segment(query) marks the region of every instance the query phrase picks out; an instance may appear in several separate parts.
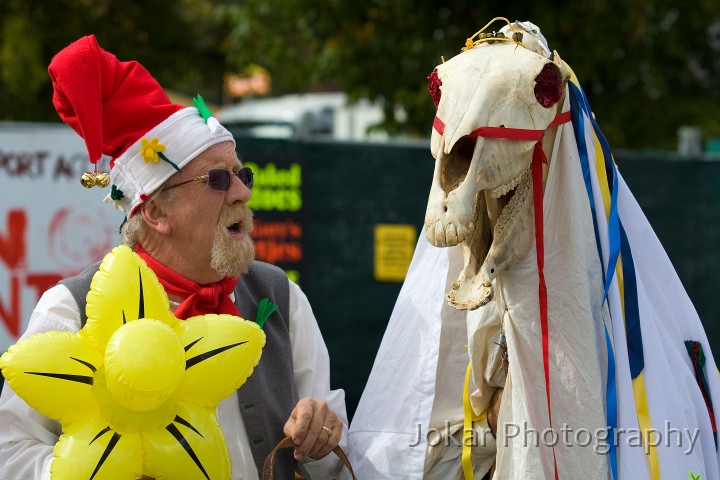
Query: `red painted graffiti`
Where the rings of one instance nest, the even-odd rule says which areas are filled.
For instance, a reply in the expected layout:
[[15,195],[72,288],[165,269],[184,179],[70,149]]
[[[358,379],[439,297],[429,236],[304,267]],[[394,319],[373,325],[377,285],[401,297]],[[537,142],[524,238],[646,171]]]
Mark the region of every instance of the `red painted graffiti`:
[[21,309],[20,300],[20,295],[21,289],[20,284],[20,280],[16,274],[14,273],[10,279],[10,291],[9,308],[6,307],[0,298],[0,317],[6,326],[11,335],[17,338],[20,333],[20,313]]
[[0,229],[0,258],[10,270],[26,265],[26,244],[25,240],[27,228],[27,213],[23,210],[10,210],[7,215],[7,232],[4,236]]
[[6,270],[8,275],[8,284],[9,290],[6,295],[0,295],[0,319],[5,325],[11,336],[20,337],[22,310],[21,301],[23,289],[28,287],[35,290],[37,300],[49,288],[56,284],[63,276],[58,273],[35,273],[31,274],[27,272],[27,212],[23,210],[9,210],[6,219],[6,234],[0,233],[0,258],[2,262],[0,270]]

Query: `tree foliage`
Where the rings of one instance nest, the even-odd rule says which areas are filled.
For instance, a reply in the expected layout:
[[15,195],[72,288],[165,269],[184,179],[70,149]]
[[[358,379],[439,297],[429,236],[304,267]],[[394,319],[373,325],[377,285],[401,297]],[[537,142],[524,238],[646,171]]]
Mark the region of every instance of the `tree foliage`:
[[51,59],[58,51],[84,35],[94,34],[102,47],[114,53],[121,60],[138,60],[152,72],[163,86],[193,93],[196,88],[214,89],[214,96],[221,94],[217,78],[221,78],[224,70],[224,60],[217,47],[220,39],[211,37],[209,24],[194,21],[175,0],[155,0],[149,1],[131,0],[120,2],[109,0],[3,0],[3,6],[0,10],[0,108],[0,120],[55,121],[59,119],[52,105],[52,86],[46,69]]
[[[383,129],[428,136],[434,109],[427,91],[427,76],[441,60],[458,54],[466,39],[495,16],[532,21],[539,26],[551,45],[573,69],[583,84],[602,129],[615,148],[674,148],[679,125],[698,125],[706,136],[720,136],[720,4],[715,0],[674,1],[666,0],[560,0],[552,4],[526,1],[473,3],[460,0],[367,0],[358,2],[299,0],[126,0],[120,5],[110,0],[5,0],[10,6],[0,19],[0,98],[2,119],[44,120],[57,118],[50,104],[51,92],[45,69],[53,53],[85,33],[95,33],[103,47],[117,54],[120,59],[138,59],[167,87],[191,95],[199,91],[214,102],[227,101],[222,92],[223,75],[258,63],[272,74],[273,93],[343,89],[354,99],[367,98],[383,102],[387,115]],[[408,115],[398,117],[395,112],[400,105]]]

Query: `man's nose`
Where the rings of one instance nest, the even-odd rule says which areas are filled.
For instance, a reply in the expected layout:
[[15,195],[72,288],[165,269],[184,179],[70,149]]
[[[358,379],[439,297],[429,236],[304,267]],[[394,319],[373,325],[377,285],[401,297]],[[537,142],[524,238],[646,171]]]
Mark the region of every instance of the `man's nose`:
[[227,203],[231,205],[238,202],[248,203],[252,196],[251,190],[236,176],[238,175],[233,175],[226,197]]

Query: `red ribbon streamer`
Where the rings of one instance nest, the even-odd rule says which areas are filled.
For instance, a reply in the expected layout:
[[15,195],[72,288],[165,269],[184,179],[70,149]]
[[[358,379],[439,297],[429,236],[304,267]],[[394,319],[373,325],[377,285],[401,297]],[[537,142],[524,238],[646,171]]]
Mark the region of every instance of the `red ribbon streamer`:
[[[548,305],[547,290],[544,274],[544,241],[543,218],[543,177],[542,164],[549,164],[542,147],[542,139],[546,130],[565,123],[571,121],[571,110],[559,114],[553,119],[546,129],[540,130],[484,126],[474,130],[467,136],[517,140],[536,141],[531,164],[533,188],[536,250],[539,284],[538,288],[539,302],[539,311],[541,327],[544,375],[546,387],[546,396],[550,429],[552,429],[552,420],[550,394],[549,350]],[[445,123],[436,115],[432,126],[440,135],[444,135]],[[559,479],[555,449],[553,444],[552,449],[555,480]]]
[[[571,120],[571,111],[567,111],[559,114],[553,119],[546,129],[541,130],[512,128],[484,126],[476,129],[467,135],[469,137],[480,137],[517,140],[539,141],[543,138],[544,134],[547,129],[567,122]],[[433,127],[440,135],[444,135],[445,124],[440,118],[436,116],[433,122]]]
[[[549,355],[548,303],[547,294],[547,289],[544,274],[544,226],[543,217],[543,179],[542,164],[547,163],[547,159],[542,149],[541,141],[538,141],[535,146],[531,165],[532,173],[536,248],[536,253],[539,283],[538,287],[540,320],[541,326],[543,361],[549,422],[550,429],[552,430],[552,420],[550,396]],[[555,477],[558,480],[558,474],[555,450],[553,444],[552,448]]]

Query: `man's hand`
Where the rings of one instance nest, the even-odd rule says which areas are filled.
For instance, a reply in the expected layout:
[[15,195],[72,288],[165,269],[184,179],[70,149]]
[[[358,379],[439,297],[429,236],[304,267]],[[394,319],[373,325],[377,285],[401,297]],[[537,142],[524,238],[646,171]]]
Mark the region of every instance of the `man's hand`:
[[329,408],[326,402],[308,397],[300,400],[292,412],[284,427],[284,433],[291,438],[295,446],[294,458],[299,461],[309,457],[313,459],[320,459],[332,451],[339,443],[343,428],[343,423],[336,413]]

